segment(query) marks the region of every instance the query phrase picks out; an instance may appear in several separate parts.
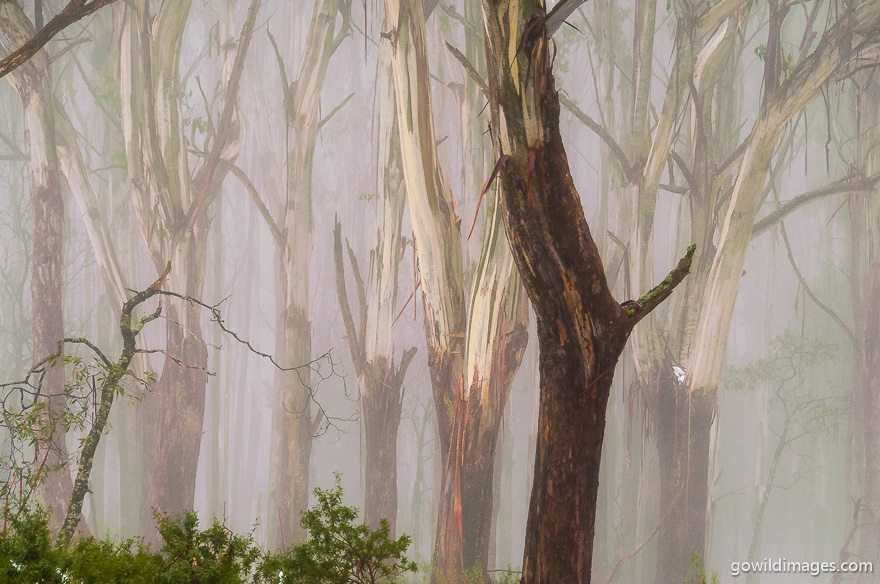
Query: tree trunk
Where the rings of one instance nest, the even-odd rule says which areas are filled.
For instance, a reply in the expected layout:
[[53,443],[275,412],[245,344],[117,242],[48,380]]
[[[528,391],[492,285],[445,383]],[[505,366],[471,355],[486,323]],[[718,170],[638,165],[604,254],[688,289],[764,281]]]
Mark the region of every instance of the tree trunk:
[[714,396],[696,393],[689,395],[672,374],[671,363],[666,369],[656,372],[659,387],[656,395],[657,433],[656,439],[660,468],[660,510],[661,522],[657,538],[657,583],[678,582],[684,580],[692,564],[694,554],[704,559],[706,515],[708,497],[709,437],[715,409]]
[[604,268],[585,219],[579,195],[574,187],[559,130],[559,100],[552,71],[548,35],[543,10],[532,3],[483,0],[487,45],[493,136],[500,159],[505,225],[516,262],[537,316],[540,378],[539,427],[534,480],[527,527],[523,583],[561,584],[590,582],[599,470],[607,403],[615,365],[634,324],[666,298],[689,270],[693,247],[665,282],[638,301],[617,304],[606,283]]
[[[33,328],[33,356],[35,361],[56,353],[59,340],[64,336],[63,317],[63,237],[64,201],[62,197],[56,147],[54,102],[48,55],[41,50],[9,77],[23,104],[28,136],[30,191],[33,216],[33,269],[31,281]],[[67,408],[63,362],[59,360],[54,366],[48,368],[42,381],[41,394],[49,396],[46,422],[50,428],[47,435],[38,439],[35,452],[35,471],[44,505],[51,509],[50,528],[54,531],[61,527],[72,489],[65,430],[60,423],[56,424]],[[0,28],[13,45],[21,46],[35,34],[34,28],[17,2],[0,3]]]
[[[855,338],[852,371],[856,407],[854,423],[857,442],[861,450],[858,459],[863,470],[861,480],[861,513],[858,518],[864,526],[859,538],[858,561],[880,562],[880,421],[880,386],[880,309],[876,300],[880,295],[880,205],[876,186],[872,191],[851,196],[849,211],[851,228],[850,277],[853,332]],[[865,176],[871,176],[880,170],[880,157],[875,146],[879,135],[877,125],[880,121],[880,83],[876,71],[866,71],[859,74],[852,90],[855,94],[853,99],[854,119],[861,121],[854,129],[858,135],[856,160]],[[870,575],[861,576],[863,582],[870,582]]]
[[394,323],[398,289],[398,269],[403,255],[402,224],[405,196],[399,134],[397,123],[390,45],[380,44],[377,68],[377,185],[374,239],[367,294],[353,252],[349,249],[359,302],[359,327],[355,326],[345,288],[341,235],[338,223],[335,233],[335,251],[338,295],[343,314],[350,351],[358,377],[361,396],[361,418],[364,424],[365,488],[364,522],[376,530],[383,519],[387,520],[394,536],[397,516],[397,439],[401,412],[403,383],[406,370],[415,352],[415,347],[403,353],[399,366],[394,363],[394,346],[391,329]]
[[[284,87],[287,133],[286,168],[286,195],[272,228],[278,249],[278,270],[276,342],[276,361],[284,367],[303,366],[312,360],[309,283],[309,276],[313,243],[312,182],[313,157],[320,124],[320,98],[330,59],[348,32],[347,20],[343,22],[340,32],[334,36],[336,22],[342,6],[337,0],[316,0],[313,10],[304,54],[296,81],[288,86],[280,57]],[[309,369],[277,370],[275,374],[275,392],[281,407],[277,409],[273,426],[278,428],[273,444],[273,512],[277,509],[278,525],[273,521],[269,532],[270,546],[291,544],[304,533],[300,525],[300,513],[308,507],[309,466],[313,434]]]
[[441,170],[437,154],[431,104],[423,6],[418,0],[385,0],[386,26],[396,26],[383,32],[383,37],[391,46],[404,174],[420,268],[429,364],[443,460],[432,578],[453,578],[463,571],[476,568],[486,577],[492,508],[492,478],[498,429],[511,384],[522,357],[527,339],[527,306],[503,232],[497,204],[487,213],[485,234],[467,311],[460,222],[455,202]]
[[711,392],[718,388],[728,335],[739,282],[769,166],[781,130],[790,119],[816,97],[826,83],[852,75],[858,67],[849,57],[850,52],[866,51],[877,44],[875,32],[880,25],[880,3],[867,2],[842,15],[837,23],[827,30],[813,52],[801,61],[772,95],[763,100],[760,112],[741,160],[706,288],[700,317],[696,328],[694,346],[687,369],[689,390]]
[[[180,293],[200,298],[203,288],[210,221],[206,211],[219,192],[225,172],[216,170],[221,158],[234,159],[237,154],[240,128],[237,117],[238,88],[260,0],[251,0],[232,68],[223,70],[223,105],[205,162],[195,177],[191,174],[184,128],[179,60],[183,34],[192,0],[161,4],[156,13],[150,15],[148,0],[139,0],[127,8],[120,50],[120,86],[123,126],[129,178],[141,230],[157,272],[161,272],[169,260],[173,264],[168,286]],[[143,527],[149,524],[149,506],[156,506],[173,515],[192,508],[204,413],[207,363],[207,350],[201,335],[200,315],[190,303],[175,298],[167,303],[166,358],[157,389],[160,396],[156,444],[152,465],[150,499],[143,502]],[[148,537],[155,538],[155,531],[147,530]]]

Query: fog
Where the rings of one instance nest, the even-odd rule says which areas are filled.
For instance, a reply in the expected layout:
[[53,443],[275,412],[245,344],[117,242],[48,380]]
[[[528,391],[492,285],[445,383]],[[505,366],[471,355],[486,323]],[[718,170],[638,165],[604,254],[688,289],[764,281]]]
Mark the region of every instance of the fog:
[[[118,321],[124,300],[149,287],[171,263],[161,288],[202,302],[158,295],[137,308],[139,318],[163,308],[137,337],[138,349],[97,450],[82,513],[84,529],[96,536],[157,538],[151,509],[195,510],[205,524],[214,516],[268,548],[283,547],[302,535],[298,515],[339,477],[346,504],[358,507],[369,525],[388,514],[395,533],[410,535],[420,583],[452,562],[495,580],[522,567],[538,431],[539,376],[536,325],[504,235],[496,165],[486,97],[471,74],[488,78],[481,6],[468,0],[357,2],[338,0],[263,0],[254,20],[237,88],[233,83],[251,2],[243,0],[118,1],[68,28],[0,87],[0,384],[25,379],[63,336],[88,339],[114,362],[124,349]],[[880,561],[880,346],[880,205],[878,195],[880,87],[876,28],[853,31],[849,55],[832,49],[834,24],[877,2],[569,1],[576,8],[553,35],[553,69],[563,105],[560,124],[571,172],[615,299],[639,298],[669,273],[690,243],[698,244],[690,275],[653,314],[639,323],[617,365],[607,410],[592,559],[592,582],[683,582],[694,558],[723,582],[806,582],[806,574],[740,573],[732,564],[784,558],[793,562]],[[84,361],[66,363],[49,410],[82,412],[82,421],[52,434],[67,450],[30,444],[7,426],[22,406],[14,385],[4,385],[1,476],[6,498],[42,458],[70,463],[27,485],[34,499],[53,507],[53,527],[59,529],[77,470],[76,456],[98,412],[94,373],[76,375],[96,358],[86,346],[68,343],[63,351]],[[402,6],[425,15],[426,97],[400,67],[406,39],[397,44],[384,19]],[[449,199],[457,256],[438,235],[427,203],[414,203],[413,160],[435,160],[441,201]],[[61,10],[61,0],[19,2],[28,23],[0,14],[4,52],[17,47],[18,29]],[[853,575],[823,571],[822,581],[878,582],[876,572]],[[52,204],[63,221],[56,249],[50,244]],[[408,132],[427,118],[435,132],[406,143]],[[478,421],[458,433],[462,415]]]

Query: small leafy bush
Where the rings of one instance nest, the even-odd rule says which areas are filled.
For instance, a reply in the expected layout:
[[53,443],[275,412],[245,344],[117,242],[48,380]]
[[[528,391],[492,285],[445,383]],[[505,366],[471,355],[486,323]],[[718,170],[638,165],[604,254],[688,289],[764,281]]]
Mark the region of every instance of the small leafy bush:
[[318,504],[303,515],[301,524],[309,533],[309,541],[296,545],[281,555],[268,554],[260,568],[257,582],[288,584],[393,584],[407,573],[416,571],[416,564],[406,558],[405,554],[411,540],[406,534],[395,540],[391,538],[388,521],[382,520],[380,527],[374,531],[364,524],[357,524],[358,510],[342,504],[342,489],[337,475],[335,488],[328,490],[314,489]]
[[5,527],[0,535],[0,581],[4,584],[259,584],[396,584],[408,572],[416,572],[415,564],[404,556],[411,540],[405,535],[393,540],[386,520],[375,531],[357,521],[358,509],[342,505],[342,491],[338,476],[336,486],[329,490],[314,489],[319,503],[303,515],[301,524],[309,533],[309,539],[281,553],[265,553],[255,544],[252,534],[236,535],[216,520],[205,530],[199,530],[197,515],[191,511],[176,519],[157,514],[159,532],[165,544],[156,552],[136,539],[119,542],[88,537],[75,539],[67,548],[58,549],[48,525],[48,514],[40,509],[7,513]]

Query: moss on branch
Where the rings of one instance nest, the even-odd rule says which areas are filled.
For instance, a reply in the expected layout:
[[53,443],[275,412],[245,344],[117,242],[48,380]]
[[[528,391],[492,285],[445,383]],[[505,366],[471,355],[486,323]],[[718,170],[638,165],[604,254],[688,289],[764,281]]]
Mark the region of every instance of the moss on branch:
[[689,272],[696,249],[696,244],[692,243],[687,249],[686,255],[680,259],[678,263],[662,282],[653,288],[636,301],[626,301],[620,305],[630,320],[630,326],[634,326],[637,322],[646,316],[671,295],[672,291],[682,282]]

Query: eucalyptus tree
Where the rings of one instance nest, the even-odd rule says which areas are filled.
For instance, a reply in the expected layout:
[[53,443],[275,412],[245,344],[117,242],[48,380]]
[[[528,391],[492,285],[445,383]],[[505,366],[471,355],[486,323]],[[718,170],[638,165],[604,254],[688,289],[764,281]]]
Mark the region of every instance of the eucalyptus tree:
[[[148,252],[158,273],[171,261],[170,286],[187,296],[200,297],[203,287],[210,220],[206,210],[217,195],[228,162],[237,155],[240,132],[237,109],[238,92],[245,59],[261,0],[252,0],[235,52],[234,63],[221,82],[222,110],[215,123],[210,148],[201,154],[205,160],[196,173],[191,170],[187,141],[184,134],[183,91],[179,56],[192,1],[152,3],[142,0],[123,6],[119,83],[128,175],[135,207]],[[200,317],[194,305],[179,299],[169,299],[167,310],[165,360],[157,390],[160,395],[157,438],[150,479],[152,489],[146,502],[173,514],[192,508],[205,402],[207,351],[202,337]]]
[[[415,347],[405,350],[395,365],[395,346],[392,334],[398,293],[398,273],[405,246],[402,231],[403,214],[406,201],[391,61],[391,47],[389,43],[381,43],[377,60],[375,121],[376,129],[376,201],[375,224],[368,281],[364,282],[354,251],[348,247],[358,299],[358,320],[356,325],[347,293],[340,224],[334,230],[334,251],[337,291],[350,352],[358,378],[360,397],[360,412],[364,430],[364,481],[365,485],[364,522],[372,528],[378,528],[383,519],[387,520],[393,536],[395,532],[398,502],[397,491],[397,442],[403,398],[403,383],[409,365],[416,352]],[[385,21],[382,30],[390,28],[394,24]]]
[[392,27],[382,32],[382,42],[391,46],[398,124],[406,189],[419,265],[429,366],[443,462],[434,561],[435,576],[449,577],[474,568],[486,573],[493,506],[493,468],[498,431],[513,378],[519,366],[527,340],[527,304],[503,231],[497,191],[487,213],[480,257],[477,263],[470,295],[466,294],[465,264],[462,249],[461,219],[438,159],[430,92],[425,23],[427,8],[418,0],[385,0],[386,23]]
[[599,469],[605,422],[605,412],[615,365],[635,324],[667,298],[686,275],[695,251],[693,245],[665,281],[638,300],[618,304],[607,286],[604,267],[586,221],[579,196],[573,184],[559,129],[560,103],[553,76],[548,23],[554,14],[533,3],[483,1],[483,11],[486,34],[493,141],[498,152],[505,225],[511,248],[537,317],[540,360],[539,430],[533,487],[527,527],[523,582],[590,582]]
[[[637,6],[631,72],[631,131],[618,143],[607,129],[566,103],[580,119],[596,130],[605,142],[630,189],[631,238],[626,246],[633,282],[644,288],[654,270],[654,213],[660,188],[683,195],[687,220],[677,228],[678,242],[693,241],[697,244],[693,276],[687,280],[681,302],[674,302],[665,322],[649,317],[647,325],[637,329],[633,345],[637,374],[656,435],[660,466],[660,508],[673,510],[661,517],[658,535],[657,582],[680,578],[690,568],[693,552],[704,553],[710,463],[710,433],[716,410],[715,391],[694,391],[694,372],[708,371],[696,362],[713,354],[716,387],[729,321],[722,330],[698,323],[707,317],[708,288],[721,286],[729,291],[723,303],[716,295],[714,315],[731,315],[740,269],[718,276],[723,255],[735,246],[742,260],[748,243],[797,208],[816,198],[860,188],[847,179],[798,197],[757,223],[754,217],[766,191],[761,187],[784,126],[814,98],[826,82],[847,76],[865,58],[870,59],[870,35],[864,33],[875,26],[869,2],[841,15],[838,31],[850,26],[857,32],[851,48],[843,33],[829,31],[815,44],[823,3],[812,4],[796,56],[783,54],[782,25],[792,5],[770,3],[769,39],[766,47],[760,119],[745,142],[738,143],[742,102],[742,35],[756,6],[724,1],[669,4],[676,18],[675,53],[662,107],[652,134],[647,123],[656,2]],[[738,243],[716,248],[717,240],[731,239],[730,220],[739,225]],[[748,230],[743,215],[729,206],[735,202],[751,201]],[[669,169],[669,184],[661,185],[665,167]],[[719,343],[706,348],[709,335]],[[712,270],[716,283],[710,286]],[[676,174],[683,183],[674,184]]]
[[[880,26],[880,2],[862,2],[840,10],[818,40],[814,41],[815,16],[809,20],[796,56],[784,54],[781,32],[791,5],[771,2],[760,109],[749,134],[739,151],[736,176],[730,191],[707,276],[698,316],[691,325],[693,331],[687,356],[685,387],[689,396],[714,404],[727,345],[728,334],[742,270],[749,244],[757,229],[756,216],[763,200],[764,184],[782,132],[791,119],[817,96],[827,84],[847,78],[869,64],[876,64]],[[703,437],[692,436],[691,456],[709,450],[708,432]],[[833,11],[829,11],[828,19],[833,19]],[[784,211],[797,206],[789,205]]]
[[[321,117],[321,95],[331,57],[349,34],[351,0],[316,0],[312,12],[303,55],[295,80],[289,83],[284,62],[272,39],[282,79],[286,129],[286,187],[281,199],[270,209],[252,191],[252,196],[269,228],[277,249],[277,311],[275,335],[275,356],[285,366],[307,364],[312,360],[309,276],[313,243],[312,194],[313,157],[319,131],[326,119]],[[311,377],[308,370],[279,370],[275,372],[274,392],[281,406],[274,411],[272,453],[273,467],[271,508],[277,508],[279,524],[271,523],[269,532],[272,545],[293,541],[303,533],[299,519],[301,512],[307,509],[312,440],[323,420],[320,413],[312,415]]]
[[[603,119],[597,123],[566,97],[560,96],[561,103],[602,138],[602,186],[597,233],[609,232],[614,245],[605,244],[609,279],[621,278],[637,290],[649,287],[655,264],[655,212],[661,190],[671,190],[682,197],[690,219],[670,228],[680,244],[695,241],[694,272],[684,285],[684,294],[665,311],[666,317],[651,315],[635,330],[631,344],[637,383],[649,423],[654,427],[660,465],[660,515],[658,527],[657,581],[669,581],[682,577],[690,565],[693,552],[703,555],[708,457],[695,459],[686,444],[690,432],[699,425],[699,437],[708,433],[715,406],[684,398],[676,391],[673,368],[688,345],[687,324],[699,308],[699,294],[712,244],[712,215],[717,203],[718,184],[728,175],[716,173],[733,148],[716,138],[735,135],[735,104],[741,79],[735,73],[736,54],[743,46],[735,43],[741,16],[736,2],[673,3],[668,6],[675,20],[675,44],[661,108],[654,126],[650,122],[652,84],[656,84],[657,1],[643,0],[635,4],[632,51],[628,52],[612,37],[614,3],[601,2],[594,7],[593,33],[599,53],[598,78]],[[611,96],[617,63],[628,58],[630,65],[615,94],[625,97],[618,120]],[[674,160],[690,183],[676,186],[671,169],[668,185],[661,182]],[[625,274],[617,273],[623,263],[629,268]],[[681,157],[676,151],[687,148]]]
[[[37,50],[30,60],[19,65],[8,78],[22,100],[27,128],[30,195],[33,217],[33,267],[31,281],[34,356],[53,354],[59,340],[64,336],[63,305],[63,223],[65,215],[55,137],[55,113],[49,57],[45,50]],[[37,437],[35,455],[36,481],[44,481],[41,490],[43,501],[52,511],[50,524],[54,530],[61,526],[65,501],[69,499],[73,485],[67,465],[68,455],[63,425],[45,424],[49,434]],[[22,46],[34,35],[34,27],[19,2],[2,2],[0,6],[0,29],[12,45]],[[48,399],[46,414],[49,420],[58,419],[66,409],[64,366],[59,362],[45,371],[43,380],[44,394]]]

